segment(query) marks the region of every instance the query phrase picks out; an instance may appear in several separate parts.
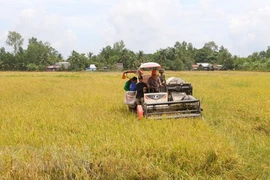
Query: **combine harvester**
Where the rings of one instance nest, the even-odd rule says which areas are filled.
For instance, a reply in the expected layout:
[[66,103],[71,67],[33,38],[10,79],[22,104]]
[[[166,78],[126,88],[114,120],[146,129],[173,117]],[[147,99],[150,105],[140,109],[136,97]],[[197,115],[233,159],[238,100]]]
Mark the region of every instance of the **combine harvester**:
[[[202,109],[200,104],[200,100],[195,98],[192,96],[193,90],[192,85],[180,78],[176,77],[171,77],[167,79],[165,84],[161,87],[159,92],[150,92],[148,87],[147,91],[144,95],[144,102],[141,106],[136,104],[136,91],[126,91],[125,98],[125,104],[127,104],[130,110],[136,111],[139,119],[145,117],[151,119],[160,119],[179,118],[183,118],[202,117]],[[138,70],[131,70],[123,72],[122,79],[125,79],[130,72],[135,76],[143,76],[143,80],[146,84],[148,79],[151,75],[145,73],[151,71],[161,71],[161,66],[157,63],[150,62],[141,64]]]

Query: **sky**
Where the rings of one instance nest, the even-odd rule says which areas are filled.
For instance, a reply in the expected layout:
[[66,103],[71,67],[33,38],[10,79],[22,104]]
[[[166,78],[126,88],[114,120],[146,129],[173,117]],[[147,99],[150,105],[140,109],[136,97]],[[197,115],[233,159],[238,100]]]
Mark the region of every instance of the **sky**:
[[108,45],[113,46],[114,43],[123,40],[126,48],[135,52],[153,53],[160,49],[174,46],[175,42],[183,42],[192,43],[195,48],[202,48],[205,43],[213,41],[219,46],[224,46],[234,55],[245,57],[255,52],[266,50],[270,43],[270,0],[156,0],[8,0],[0,0],[0,47],[4,47],[8,51],[12,51],[11,47],[7,46],[5,42],[9,31],[15,31],[24,37],[24,49],[28,44],[28,39],[34,37],[44,42],[48,42],[60,53],[66,58],[70,55],[73,50],[82,53],[86,53],[90,52],[97,54]]

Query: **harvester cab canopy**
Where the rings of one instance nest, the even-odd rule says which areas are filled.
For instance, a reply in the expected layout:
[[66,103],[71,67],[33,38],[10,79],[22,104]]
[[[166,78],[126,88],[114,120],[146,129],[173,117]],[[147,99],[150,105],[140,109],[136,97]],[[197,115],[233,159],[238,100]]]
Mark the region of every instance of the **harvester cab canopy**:
[[161,69],[161,65],[157,63],[153,62],[149,62],[145,63],[142,63],[139,68],[138,71],[139,72],[141,73],[138,75],[143,76],[143,82],[147,83],[147,81],[150,77],[153,74],[157,74],[160,69]]
[[162,66],[157,63],[153,62],[149,62],[145,63],[142,63],[140,67],[138,68],[141,70],[145,69],[152,70],[156,70],[160,68],[162,68],[160,67]]
[[161,65],[157,63],[153,62],[148,62],[146,63],[142,63],[138,69],[136,70],[130,70],[124,71],[122,75],[122,79],[126,79],[127,78],[129,74],[133,74],[134,77],[134,75],[141,76],[144,74],[144,71],[151,71],[152,73],[155,72],[161,68]]

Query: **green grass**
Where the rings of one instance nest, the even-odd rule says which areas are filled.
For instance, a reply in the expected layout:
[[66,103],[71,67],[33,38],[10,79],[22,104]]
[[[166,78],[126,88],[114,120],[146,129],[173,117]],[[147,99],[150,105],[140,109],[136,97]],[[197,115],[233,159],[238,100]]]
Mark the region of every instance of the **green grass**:
[[0,179],[181,179],[267,179],[270,175],[270,119],[270,94],[268,89],[270,85],[270,73],[240,72],[229,71],[215,72],[166,72],[166,77],[176,76],[192,83],[195,97],[201,99],[204,119],[152,120],[144,119],[139,121],[135,114],[130,113],[123,103],[124,93],[123,86],[125,81],[121,79],[121,72],[84,72],[80,73],[64,72],[0,72]]

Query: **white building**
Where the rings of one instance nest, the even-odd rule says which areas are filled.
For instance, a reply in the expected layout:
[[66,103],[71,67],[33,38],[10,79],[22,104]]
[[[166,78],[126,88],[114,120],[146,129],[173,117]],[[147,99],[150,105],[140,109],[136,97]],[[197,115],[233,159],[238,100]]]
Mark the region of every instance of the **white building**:
[[91,71],[96,71],[97,67],[93,64],[90,64],[89,69]]

